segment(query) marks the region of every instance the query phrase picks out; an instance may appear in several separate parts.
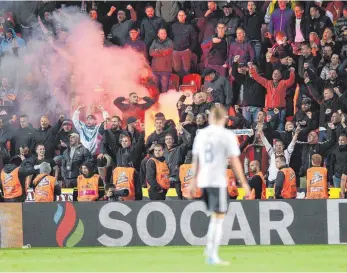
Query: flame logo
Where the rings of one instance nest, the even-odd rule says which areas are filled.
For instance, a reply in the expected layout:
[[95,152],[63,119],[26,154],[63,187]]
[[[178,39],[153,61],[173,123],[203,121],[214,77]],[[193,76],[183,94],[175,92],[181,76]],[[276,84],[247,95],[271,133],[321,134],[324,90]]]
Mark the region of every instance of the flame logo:
[[76,212],[72,204],[66,201],[65,208],[65,212],[62,204],[57,204],[57,210],[54,216],[53,220],[57,225],[56,236],[56,240],[59,247],[72,247],[79,243],[83,237],[84,233],[84,225],[82,221],[76,217]]

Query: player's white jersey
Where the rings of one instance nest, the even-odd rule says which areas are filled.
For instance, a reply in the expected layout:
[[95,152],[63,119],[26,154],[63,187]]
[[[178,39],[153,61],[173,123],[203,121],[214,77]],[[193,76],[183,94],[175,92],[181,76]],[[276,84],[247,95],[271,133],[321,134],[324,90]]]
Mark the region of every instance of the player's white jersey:
[[197,179],[198,180],[197,184],[199,188],[212,187],[227,187],[226,170],[228,157],[240,156],[240,151],[236,137],[231,131],[221,126],[213,125],[209,125],[209,126],[199,131],[199,133],[194,140],[193,151],[193,155],[198,157],[199,163],[199,167]]

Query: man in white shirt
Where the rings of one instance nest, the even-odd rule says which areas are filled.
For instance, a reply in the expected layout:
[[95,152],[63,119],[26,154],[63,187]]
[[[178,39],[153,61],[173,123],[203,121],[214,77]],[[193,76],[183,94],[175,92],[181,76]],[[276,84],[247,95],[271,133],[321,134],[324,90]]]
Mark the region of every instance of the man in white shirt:
[[304,16],[304,10],[303,6],[299,3],[298,2],[294,8],[294,12],[295,16],[291,19],[287,26],[288,39],[292,45],[294,53],[294,54],[298,55],[301,43],[308,40],[308,22],[306,18]]
[[295,144],[297,140],[300,129],[299,131],[298,127],[294,134],[292,140],[288,146],[286,150],[284,150],[284,143],[280,140],[276,140],[274,147],[271,145],[265,136],[263,130],[262,132],[262,128],[259,128],[259,131],[261,139],[267,151],[270,158],[270,162],[268,172],[268,187],[273,187],[273,185],[276,179],[278,171],[279,171],[277,167],[276,166],[276,157],[279,156],[284,156],[286,160],[286,164],[289,165],[291,156],[294,150]]
[[209,117],[209,126],[201,130],[195,139],[193,147],[193,160],[192,164],[193,176],[193,182],[190,184],[191,196],[193,196],[197,187],[203,189],[203,195],[208,210],[212,213],[208,230],[207,239],[207,243],[205,252],[208,264],[229,264],[220,259],[218,255],[218,249],[222,236],[222,230],[225,213],[227,212],[227,180],[226,175],[227,159],[230,158],[231,165],[234,173],[242,184],[247,196],[250,191],[248,183],[244,175],[241,163],[239,158],[240,150],[238,146],[236,137],[232,132],[224,127],[228,118],[226,109],[222,106],[212,108]]

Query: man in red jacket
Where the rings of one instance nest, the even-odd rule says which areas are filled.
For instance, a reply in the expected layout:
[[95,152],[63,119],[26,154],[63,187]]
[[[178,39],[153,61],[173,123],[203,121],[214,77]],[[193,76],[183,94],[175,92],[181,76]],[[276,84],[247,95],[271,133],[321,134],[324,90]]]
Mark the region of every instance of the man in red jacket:
[[290,78],[283,81],[281,72],[277,69],[273,71],[272,80],[269,80],[265,78],[260,76],[253,67],[252,63],[248,63],[249,68],[254,80],[261,84],[265,88],[267,93],[266,96],[265,106],[268,111],[268,115],[274,116],[274,109],[276,108],[280,110],[279,115],[280,119],[279,130],[283,132],[286,118],[286,99],[285,101],[286,94],[286,90],[294,84],[295,80],[295,68],[289,68],[290,72]]

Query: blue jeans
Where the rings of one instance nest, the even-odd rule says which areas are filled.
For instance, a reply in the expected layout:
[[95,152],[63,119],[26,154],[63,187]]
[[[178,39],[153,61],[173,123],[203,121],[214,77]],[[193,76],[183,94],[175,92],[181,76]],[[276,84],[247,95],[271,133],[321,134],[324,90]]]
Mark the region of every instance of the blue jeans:
[[334,174],[333,179],[333,183],[335,188],[340,188],[341,180],[341,178],[337,178]]
[[[278,127],[278,131],[283,132],[284,130],[286,119],[286,110],[284,107],[283,109],[279,109],[279,116],[280,122]],[[270,110],[266,113],[272,117],[275,115],[274,111],[272,110]]]
[[326,140],[327,132],[328,131],[319,131],[319,142],[324,142]]
[[261,41],[252,40],[251,43],[254,49],[255,53],[255,59],[257,60],[258,64],[260,64],[262,57],[262,45]]
[[160,90],[161,93],[169,91],[168,90],[169,81],[171,74],[171,72],[153,72],[156,78],[156,82],[158,90]]
[[250,122],[253,123],[257,121],[257,116],[258,112],[262,109],[259,107],[250,106],[246,106],[242,108],[242,113],[245,119]]

